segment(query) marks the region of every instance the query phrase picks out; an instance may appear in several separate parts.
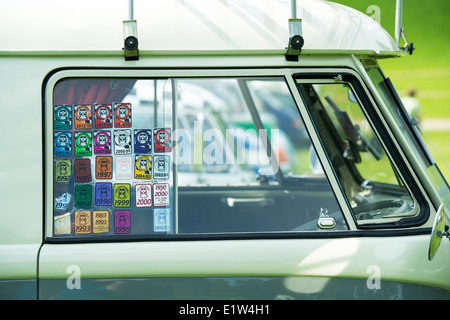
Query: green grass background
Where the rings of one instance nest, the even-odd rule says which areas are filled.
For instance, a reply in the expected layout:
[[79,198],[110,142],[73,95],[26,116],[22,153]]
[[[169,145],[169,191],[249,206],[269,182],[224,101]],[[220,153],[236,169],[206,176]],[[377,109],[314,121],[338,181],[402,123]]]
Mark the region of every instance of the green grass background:
[[[450,171],[446,164],[450,165],[450,41],[449,28],[450,0],[403,0],[403,7],[402,24],[408,41],[414,44],[415,49],[412,55],[407,55],[399,58],[379,60],[379,62],[386,76],[390,77],[401,97],[405,96],[410,89],[415,88],[421,105],[421,125],[430,140],[446,161],[444,163],[430,145],[429,147],[436,161],[450,183]],[[333,1],[353,8],[369,16],[379,18],[378,22],[385,28],[394,39],[396,0],[333,0]],[[377,6],[379,15],[375,16],[373,11],[368,10],[370,6]]]

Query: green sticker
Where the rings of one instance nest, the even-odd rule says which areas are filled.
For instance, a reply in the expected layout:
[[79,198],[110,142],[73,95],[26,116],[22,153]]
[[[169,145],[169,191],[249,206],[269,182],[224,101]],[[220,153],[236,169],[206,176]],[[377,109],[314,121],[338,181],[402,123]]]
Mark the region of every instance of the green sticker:
[[78,208],[82,208],[87,209],[91,208],[91,204],[92,186],[90,185],[76,185],[75,190],[75,195],[74,206]]
[[56,105],[58,106],[54,106],[54,129],[57,130],[71,130],[72,128],[72,115],[71,106],[69,105]]
[[129,207],[131,202],[131,191],[130,184],[115,184],[114,187],[114,206],[117,207]]
[[92,133],[90,132],[77,132],[75,135],[75,156],[91,156],[92,154]]

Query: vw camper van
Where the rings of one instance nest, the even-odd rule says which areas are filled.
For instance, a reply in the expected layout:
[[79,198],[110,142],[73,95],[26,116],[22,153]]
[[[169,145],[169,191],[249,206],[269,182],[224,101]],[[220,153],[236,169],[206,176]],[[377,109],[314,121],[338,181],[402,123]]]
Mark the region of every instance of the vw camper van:
[[[450,299],[450,292],[449,185],[423,141],[416,119],[409,117],[389,77],[379,68],[378,59],[407,59],[412,44],[399,45],[403,33],[400,22],[394,40],[375,20],[353,9],[328,1],[185,0],[149,1],[17,1],[2,3],[0,56],[1,108],[3,114],[1,151],[0,298],[5,299],[152,299],[164,300],[205,299]],[[402,21],[400,0],[397,22]]]

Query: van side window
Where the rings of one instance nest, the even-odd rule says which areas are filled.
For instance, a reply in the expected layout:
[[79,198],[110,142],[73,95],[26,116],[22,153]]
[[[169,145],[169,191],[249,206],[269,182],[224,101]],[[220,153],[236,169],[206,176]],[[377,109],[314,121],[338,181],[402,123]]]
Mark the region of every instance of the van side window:
[[361,103],[351,84],[343,82],[333,83],[320,82],[316,83],[302,80],[298,86],[316,127],[331,164],[351,207],[356,221],[359,226],[367,226],[398,221],[399,219],[417,215],[419,210],[417,205],[396,169],[392,164],[382,144],[372,128],[372,125],[361,107]]
[[210,236],[215,233],[227,234],[280,232],[348,230],[347,225],[330,185],[316,156],[296,105],[284,78],[253,78],[108,79],[70,79],[61,81],[55,86],[53,98],[53,237],[67,239],[115,239],[139,237],[162,238],[184,235]]

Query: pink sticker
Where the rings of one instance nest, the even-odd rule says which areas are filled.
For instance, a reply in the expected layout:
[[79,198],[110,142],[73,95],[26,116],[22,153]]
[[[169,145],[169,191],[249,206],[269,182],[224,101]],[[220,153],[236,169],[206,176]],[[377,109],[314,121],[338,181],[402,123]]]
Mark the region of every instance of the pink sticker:
[[115,211],[115,215],[114,220],[115,224],[114,225],[114,233],[119,234],[126,234],[130,233],[131,229],[131,218],[130,211]]
[[152,205],[152,188],[151,184],[136,184],[135,189],[136,203],[136,207],[138,208],[147,207],[151,207]]

